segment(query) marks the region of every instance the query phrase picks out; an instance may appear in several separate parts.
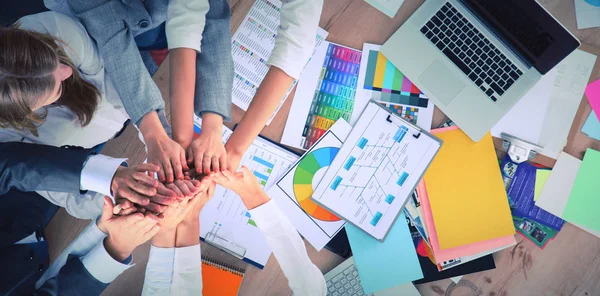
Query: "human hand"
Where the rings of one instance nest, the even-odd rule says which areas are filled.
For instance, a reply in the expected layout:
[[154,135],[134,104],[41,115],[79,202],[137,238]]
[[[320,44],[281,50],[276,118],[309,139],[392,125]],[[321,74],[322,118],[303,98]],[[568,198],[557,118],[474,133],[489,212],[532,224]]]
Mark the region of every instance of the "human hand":
[[198,194],[194,199],[190,201],[193,207],[184,218],[184,221],[193,222],[199,220],[200,213],[203,208],[206,204],[214,195],[216,184],[212,177],[207,176],[202,179],[200,187],[202,194]]
[[104,200],[104,204],[101,217],[97,224],[100,230],[108,234],[108,236],[104,241],[104,245],[107,252],[116,260],[120,262],[124,261],[132,252],[136,247],[152,238],[160,230],[160,226],[157,225],[158,219],[154,214],[148,213],[144,214],[140,213],[134,213],[127,216],[113,216],[113,204],[109,197],[105,196]]
[[169,205],[163,213],[164,217],[159,222],[159,223],[164,231],[170,231],[175,229],[177,225],[192,213],[199,212],[208,199],[207,192],[212,182],[214,184],[210,178],[205,178],[202,182],[194,180],[187,185],[191,185],[197,187],[197,192],[193,195],[184,197],[182,200],[176,203]]
[[183,170],[189,170],[185,158],[185,152],[181,146],[176,142],[169,138],[167,134],[163,132],[146,136],[145,139],[148,151],[148,163],[153,163],[159,166],[158,176],[160,181],[171,183],[178,179],[180,180],[184,178],[183,174]]
[[166,188],[175,193],[179,202],[186,198],[192,198],[200,191],[199,187],[201,182],[197,180],[176,180],[175,182],[165,185]]
[[257,179],[251,171],[245,166],[243,166],[239,172],[233,173],[229,171],[223,171],[219,173],[211,173],[211,175],[214,179],[216,183],[229,189],[230,189],[240,196],[244,204],[249,211],[269,201],[270,199],[262,190]]
[[150,201],[149,203],[142,205],[135,203],[133,203],[129,200],[120,196],[115,196],[115,202],[116,204],[113,209],[113,214],[118,215],[125,216],[137,211],[143,213],[147,210],[154,213],[161,213],[165,210],[165,206],[167,206],[177,201],[179,198],[177,193],[169,189],[161,183],[155,180],[157,184],[156,190],[156,194],[148,197]]
[[122,198],[141,205],[147,205],[150,201],[149,197],[156,194],[156,188],[159,182],[145,173],[149,172],[153,173],[159,171],[159,167],[152,164],[142,164],[129,167],[119,166],[116,171],[112,179],[110,188],[112,195],[116,198]]
[[208,113],[203,115],[203,119],[201,131],[199,137],[193,140],[187,149],[187,162],[194,165],[197,173],[204,173],[206,174],[212,171],[217,172],[227,167],[227,156],[225,148],[222,142],[222,119],[220,115]]

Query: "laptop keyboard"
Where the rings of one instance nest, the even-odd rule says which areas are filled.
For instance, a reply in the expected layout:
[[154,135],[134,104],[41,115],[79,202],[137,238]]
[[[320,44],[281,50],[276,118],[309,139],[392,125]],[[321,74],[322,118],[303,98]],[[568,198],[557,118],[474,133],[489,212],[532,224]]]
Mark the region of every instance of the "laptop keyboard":
[[[365,295],[359,279],[358,273],[354,264],[352,264],[334,277],[326,282],[328,291],[327,296],[345,296],[347,295],[352,296],[360,296]],[[372,296],[374,294],[367,294],[368,296]]]
[[427,38],[481,89],[492,101],[496,102],[514,83],[523,73],[503,54],[476,28],[458,11],[450,3],[446,3],[419,31]]

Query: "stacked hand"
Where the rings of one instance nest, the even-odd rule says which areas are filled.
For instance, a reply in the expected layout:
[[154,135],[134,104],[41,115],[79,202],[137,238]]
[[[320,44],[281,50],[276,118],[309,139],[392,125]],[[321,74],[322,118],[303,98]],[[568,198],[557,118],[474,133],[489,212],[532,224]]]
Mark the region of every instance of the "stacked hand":
[[168,206],[163,213],[163,218],[158,222],[165,231],[171,231],[175,229],[180,222],[187,218],[194,218],[198,217],[201,210],[208,200],[213,196],[215,185],[211,178],[207,177],[200,181],[193,180],[195,188],[194,194],[191,190],[187,195],[184,194],[183,199]]
[[138,210],[143,212],[146,210],[159,213],[164,211],[164,207],[176,201],[177,199],[177,193],[162,184],[147,174],[160,171],[159,166],[152,164],[142,164],[129,167],[119,167],[116,172],[111,183],[111,191],[117,204],[114,208],[114,214],[127,215]]
[[148,213],[135,213],[124,216],[117,216],[113,215],[113,204],[109,197],[105,197],[102,215],[97,224],[99,229],[108,235],[104,242],[105,250],[116,260],[121,262],[128,258],[132,252],[138,245],[142,244],[150,239],[161,229],[157,223],[158,219],[155,215]]
[[207,174],[210,172],[217,172],[227,168],[227,154],[223,143],[222,142],[222,117],[219,115],[211,113],[203,114],[203,123],[199,137],[191,141],[191,143],[187,148],[187,160],[188,164],[194,167],[197,173],[202,174],[202,173]]
[[239,195],[247,209],[250,210],[255,208],[269,201],[270,199],[262,190],[257,179],[251,171],[246,166],[242,166],[241,171],[233,173],[229,171],[224,171],[217,173],[210,173],[216,183],[233,191]]

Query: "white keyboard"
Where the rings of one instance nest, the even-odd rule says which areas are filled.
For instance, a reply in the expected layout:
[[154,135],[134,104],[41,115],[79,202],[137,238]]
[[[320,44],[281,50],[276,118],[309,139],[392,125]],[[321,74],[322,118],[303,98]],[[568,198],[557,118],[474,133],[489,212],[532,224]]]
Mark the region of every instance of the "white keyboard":
[[[360,282],[359,276],[352,258],[345,261],[337,267],[325,275],[326,282],[328,291],[327,295],[334,296],[360,296],[365,295]],[[372,296],[374,294],[367,294],[368,296]]]

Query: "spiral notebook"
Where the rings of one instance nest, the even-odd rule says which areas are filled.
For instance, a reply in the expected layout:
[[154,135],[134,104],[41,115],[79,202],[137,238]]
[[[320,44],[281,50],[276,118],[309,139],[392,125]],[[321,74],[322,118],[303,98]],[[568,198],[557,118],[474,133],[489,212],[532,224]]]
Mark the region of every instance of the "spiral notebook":
[[245,269],[240,268],[233,266],[208,258],[202,258],[202,269],[203,295],[206,296],[233,296],[237,295],[242,282]]

